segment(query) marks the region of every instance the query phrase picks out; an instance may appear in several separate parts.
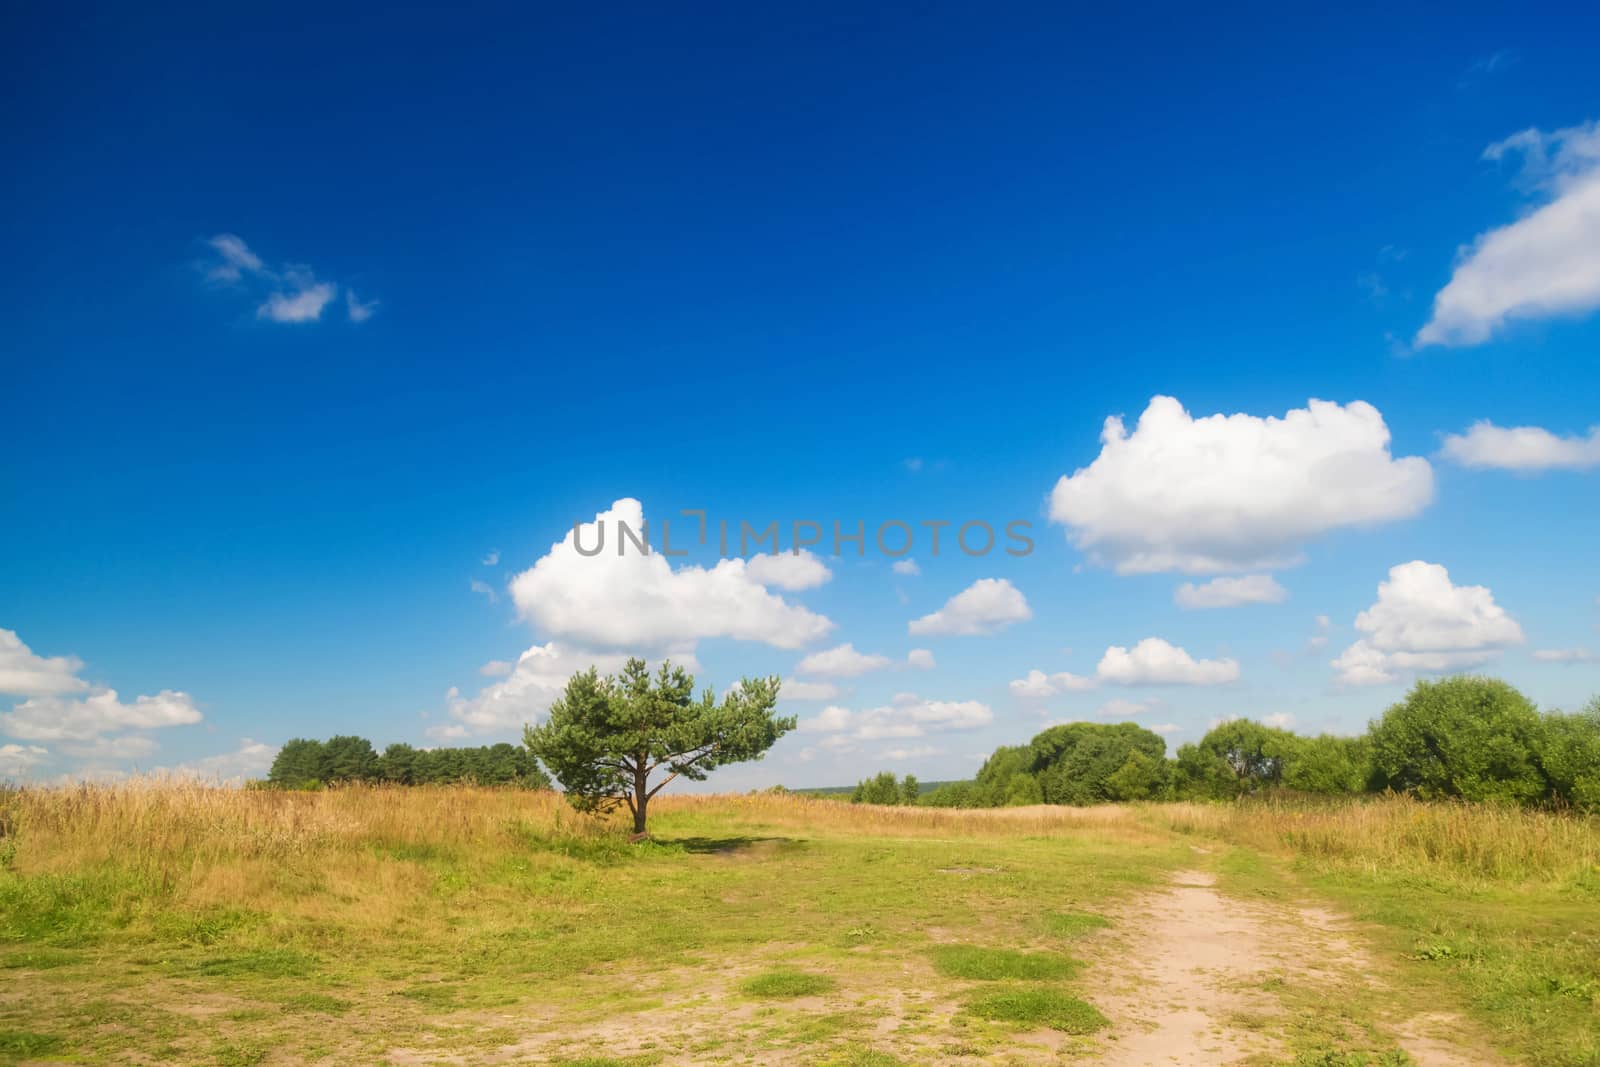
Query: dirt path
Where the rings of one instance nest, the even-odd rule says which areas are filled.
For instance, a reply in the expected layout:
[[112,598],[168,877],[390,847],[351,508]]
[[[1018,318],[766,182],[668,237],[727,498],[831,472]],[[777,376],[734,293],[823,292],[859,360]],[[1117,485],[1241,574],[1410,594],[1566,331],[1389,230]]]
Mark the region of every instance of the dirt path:
[[1182,1067],[1282,1061],[1286,1034],[1296,1028],[1317,1033],[1345,1031],[1345,1038],[1404,1050],[1419,1067],[1481,1067],[1499,1062],[1477,1045],[1465,1045],[1455,1016],[1435,1014],[1389,1021],[1363,1016],[1368,1006],[1386,1003],[1386,981],[1344,920],[1324,909],[1274,901],[1242,901],[1219,893],[1211,873],[1195,870],[1175,873],[1171,886],[1139,898],[1119,914],[1117,926],[1099,945],[1093,979],[1102,986],[1091,997],[1114,1022],[1099,1063],[1116,1067]]

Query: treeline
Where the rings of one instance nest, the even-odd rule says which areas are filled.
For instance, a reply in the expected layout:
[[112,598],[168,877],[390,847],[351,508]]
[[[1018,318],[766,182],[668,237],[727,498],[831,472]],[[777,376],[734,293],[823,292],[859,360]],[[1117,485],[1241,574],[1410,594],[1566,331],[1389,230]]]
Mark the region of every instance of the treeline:
[[850,802],[884,805],[914,805],[919,803],[921,789],[916,777],[908,774],[898,781],[892,773],[885,771],[869,779],[861,781],[850,795]]
[[302,789],[343,782],[380,782],[403,785],[468,783],[490,786],[514,786],[532,789],[550,789],[553,783],[526,748],[506,743],[475,747],[419,749],[407,744],[390,744],[380,755],[366,738],[345,735],[323,741],[297,738],[284,744],[269,770],[267,782],[276,787]]
[[[1048,728],[1025,745],[1001,747],[988,758],[974,781],[943,784],[914,801],[930,806],[989,807],[1046,803],[1075,805],[1138,800],[1230,799],[1277,789],[1333,796],[1395,791],[1429,799],[1462,799],[1600,812],[1600,697],[1577,713],[1543,712],[1507,683],[1489,678],[1465,676],[1418,682],[1404,699],[1391,707],[1360,736],[1304,736],[1243,718],[1224,722],[1168,758],[1163,738],[1135,724],[1074,723]],[[857,788],[864,801],[869,784],[893,775],[881,775]]]

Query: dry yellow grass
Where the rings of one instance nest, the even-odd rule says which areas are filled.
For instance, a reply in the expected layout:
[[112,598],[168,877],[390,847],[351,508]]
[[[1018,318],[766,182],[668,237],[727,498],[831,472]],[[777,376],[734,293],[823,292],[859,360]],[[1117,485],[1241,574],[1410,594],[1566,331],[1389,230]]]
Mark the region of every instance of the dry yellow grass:
[[1147,810],[1159,823],[1179,831],[1204,833],[1243,844],[1290,852],[1303,858],[1370,872],[1405,870],[1491,882],[1530,881],[1565,882],[1600,869],[1600,819],[1507,807],[1459,803],[1427,803],[1398,795],[1380,798],[1318,801],[1264,800],[1224,806],[1186,803],[1152,805]]
[[[0,1049],[51,1047],[103,1060],[112,1048],[138,1047],[156,1062],[252,1062],[276,1046],[304,1060],[373,1061],[431,1035],[449,1014],[519,1005],[555,1034],[567,1012],[643,1011],[608,981],[615,968],[692,986],[728,958],[827,967],[871,990],[898,975],[932,928],[980,945],[1027,944],[1050,914],[1107,911],[1181,865],[1214,865],[1231,892],[1273,896],[1298,891],[1262,853],[1297,857],[1309,884],[1364,920],[1387,928],[1383,949],[1412,969],[1419,1002],[1464,996],[1528,1063],[1574,1064],[1599,1051],[1586,1036],[1600,1008],[1593,902],[1600,897],[1600,824],[1597,819],[1400,799],[964,810],[867,806],[787,793],[664,796],[651,808],[658,844],[630,847],[624,815],[596,819],[574,813],[559,795],[515,790],[354,786],[309,793],[234,790],[183,782],[140,782],[0,791],[0,964],[12,979],[13,1000],[0,1007]],[[231,1011],[197,1034],[171,1021],[197,996],[227,999]],[[307,1030],[298,1023],[301,1000],[343,1010],[344,1031]],[[788,1042],[816,1020],[763,1021],[763,1041]],[[511,1035],[480,1036],[475,1023],[451,1040],[508,1043]]]

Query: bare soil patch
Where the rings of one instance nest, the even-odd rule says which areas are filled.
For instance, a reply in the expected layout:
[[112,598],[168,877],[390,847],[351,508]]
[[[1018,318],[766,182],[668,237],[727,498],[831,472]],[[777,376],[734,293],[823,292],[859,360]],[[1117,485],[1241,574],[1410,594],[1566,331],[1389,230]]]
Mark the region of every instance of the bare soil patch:
[[[1345,1003],[1340,991],[1383,989],[1385,981],[1348,920],[1326,908],[1266,900],[1241,900],[1222,895],[1209,871],[1175,872],[1171,887],[1140,897],[1117,913],[1117,926],[1093,939],[1096,964],[1090,977],[1104,989],[1094,1001],[1115,1023],[1096,1062],[1117,1067],[1189,1067],[1279,1061],[1288,1054],[1282,1034],[1302,1008],[1284,1002],[1287,990],[1324,993],[1330,1006]],[[1458,1019],[1435,1017],[1379,1025],[1391,1043],[1404,1049],[1420,1067],[1460,1067],[1490,1063],[1480,1043],[1468,1047]]]

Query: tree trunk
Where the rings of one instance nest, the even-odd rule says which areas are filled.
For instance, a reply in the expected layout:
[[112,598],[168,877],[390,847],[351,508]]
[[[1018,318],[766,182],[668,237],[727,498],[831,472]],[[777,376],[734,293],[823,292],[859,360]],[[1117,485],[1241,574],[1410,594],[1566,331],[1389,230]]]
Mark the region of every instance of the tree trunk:
[[638,761],[635,769],[634,810],[634,831],[635,835],[647,833],[646,827],[648,796],[648,780],[646,766],[643,756]]

